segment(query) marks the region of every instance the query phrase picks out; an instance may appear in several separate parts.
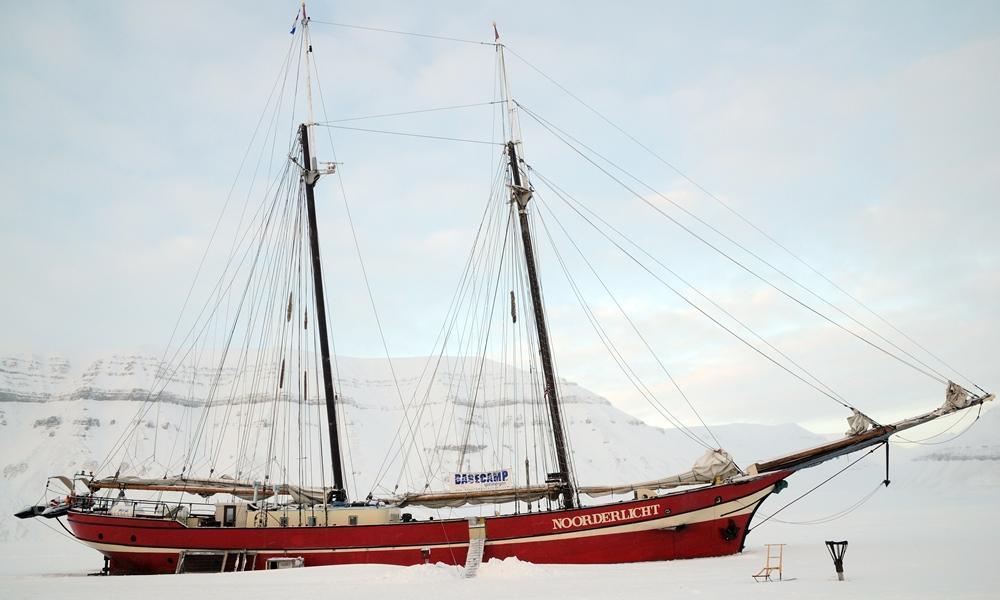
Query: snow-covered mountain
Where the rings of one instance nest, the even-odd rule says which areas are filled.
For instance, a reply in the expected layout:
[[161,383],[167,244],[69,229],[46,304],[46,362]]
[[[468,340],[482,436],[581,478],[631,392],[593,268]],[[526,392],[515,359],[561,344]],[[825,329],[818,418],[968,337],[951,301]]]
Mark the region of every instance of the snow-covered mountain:
[[[122,471],[153,476],[176,472],[176,463],[199,426],[197,416],[215,377],[224,385],[239,373],[192,369],[178,377],[151,406],[145,401],[166,372],[158,355],[147,351],[86,358],[11,354],[0,359],[0,510],[7,515],[41,497],[47,475],[115,469],[103,463],[116,443],[134,429],[130,463]],[[613,406],[606,399],[574,383],[565,381],[560,384],[578,480],[587,483],[613,483],[641,480],[687,470],[702,450],[679,431],[650,426]],[[399,431],[406,429],[401,403],[410,398],[428,361],[424,358],[393,359],[394,378],[386,360],[338,358],[337,371],[349,451],[350,488],[361,491],[373,489],[375,476]],[[910,479],[963,481],[995,486],[1000,482],[1000,411],[986,412],[977,426],[948,445],[926,446],[908,453]],[[249,451],[238,442],[252,423],[267,432],[272,416],[302,409],[287,401],[271,407],[265,394],[235,394],[212,410],[227,417],[202,422],[208,447],[218,449],[220,473]],[[778,425],[730,424],[711,428],[722,444],[742,464],[813,445],[827,439],[793,424]],[[419,448],[425,458],[451,451],[435,433],[447,398],[456,406],[469,406],[471,396],[454,385],[468,366],[466,360],[444,360],[428,396],[431,418],[420,420]],[[492,432],[486,422],[506,422],[516,438],[532,425],[530,418],[506,408],[511,390],[490,383],[503,367],[489,364],[484,371],[485,383],[475,399],[484,437]],[[10,518],[0,518],[0,542],[26,535],[30,529]],[[930,442],[942,441],[965,429],[972,418]],[[465,452],[475,454],[487,446],[470,440]],[[503,466],[489,460],[511,461],[510,455],[500,458],[481,457],[483,465]]]

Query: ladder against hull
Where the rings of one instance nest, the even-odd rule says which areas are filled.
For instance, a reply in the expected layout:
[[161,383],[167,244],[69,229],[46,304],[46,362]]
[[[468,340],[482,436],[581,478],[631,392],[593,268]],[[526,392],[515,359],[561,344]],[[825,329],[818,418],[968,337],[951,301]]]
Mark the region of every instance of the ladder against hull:
[[181,550],[178,555],[175,573],[241,572],[255,570],[257,553],[244,550],[217,551],[209,550]]
[[486,541],[486,528],[485,519],[481,517],[471,517],[469,520],[469,545],[466,555],[465,566],[463,577],[468,578],[473,578],[475,577],[482,562]]

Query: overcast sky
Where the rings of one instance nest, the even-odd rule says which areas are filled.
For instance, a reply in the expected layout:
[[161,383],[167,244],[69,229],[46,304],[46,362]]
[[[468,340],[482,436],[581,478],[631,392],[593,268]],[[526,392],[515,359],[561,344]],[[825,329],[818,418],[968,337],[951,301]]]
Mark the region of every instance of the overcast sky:
[[[309,13],[319,20],[490,41],[495,19],[507,45],[978,384],[992,390],[998,382],[996,336],[1000,329],[1000,256],[995,239],[1000,207],[1000,8],[995,2],[668,3],[546,2],[315,2]],[[296,2],[2,3],[0,25],[0,347],[7,351],[87,353],[166,342],[288,45]],[[496,148],[334,131],[337,154],[391,354],[420,356],[431,350],[489,189]],[[581,161],[529,119],[523,119],[525,156],[531,164],[665,259],[675,270],[875,417],[887,420],[937,405],[943,387],[841,332],[718,256]],[[834,430],[844,411],[746,349],[655,282],[619,265],[623,257],[566,216],[568,225],[708,421],[797,422]],[[313,25],[314,44],[328,119],[488,101],[494,99],[493,47]],[[508,58],[514,96],[756,252],[949,376],[945,368],[892,331],[515,57]],[[559,373],[606,396],[628,411],[659,425],[655,412],[617,374],[543,245],[540,251]],[[344,355],[381,356],[336,186],[320,187],[318,201],[337,346]],[[492,137],[490,108],[377,122],[376,127],[483,140]],[[651,364],[592,280],[593,304],[642,369]],[[650,369],[647,382],[675,407],[680,401],[658,370]]]

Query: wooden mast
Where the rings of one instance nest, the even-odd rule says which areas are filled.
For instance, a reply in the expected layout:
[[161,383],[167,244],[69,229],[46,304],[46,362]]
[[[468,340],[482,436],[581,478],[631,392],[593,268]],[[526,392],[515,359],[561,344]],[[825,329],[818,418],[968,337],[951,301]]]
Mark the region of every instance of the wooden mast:
[[565,509],[575,507],[575,494],[568,457],[568,447],[566,441],[554,371],[551,347],[537,272],[536,262],[528,216],[527,207],[533,192],[522,180],[517,151],[517,132],[516,109],[511,101],[504,60],[504,48],[497,33],[497,45],[500,55],[505,97],[508,109],[511,135],[506,145],[511,175],[511,202],[516,204],[533,309],[544,381],[544,395],[548,407],[558,467],[559,487]]
[[319,335],[325,401],[326,407],[335,490],[334,496],[337,501],[345,501],[346,497],[339,437],[339,429],[337,425],[336,398],[334,390],[326,311],[314,195],[314,188],[319,175],[313,166],[309,143],[308,126],[302,123],[299,128],[299,133],[303,164],[303,180],[305,187],[309,232],[309,237],[316,308],[316,325]]

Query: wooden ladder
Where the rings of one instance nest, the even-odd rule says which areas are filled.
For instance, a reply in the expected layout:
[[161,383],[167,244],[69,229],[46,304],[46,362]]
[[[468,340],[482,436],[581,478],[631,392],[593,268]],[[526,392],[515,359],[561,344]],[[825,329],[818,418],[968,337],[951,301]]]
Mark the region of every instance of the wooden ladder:
[[752,577],[757,581],[772,581],[771,576],[773,572],[777,572],[780,581],[782,578],[783,556],[783,548],[785,544],[766,544],[766,558],[764,567],[756,574]]

